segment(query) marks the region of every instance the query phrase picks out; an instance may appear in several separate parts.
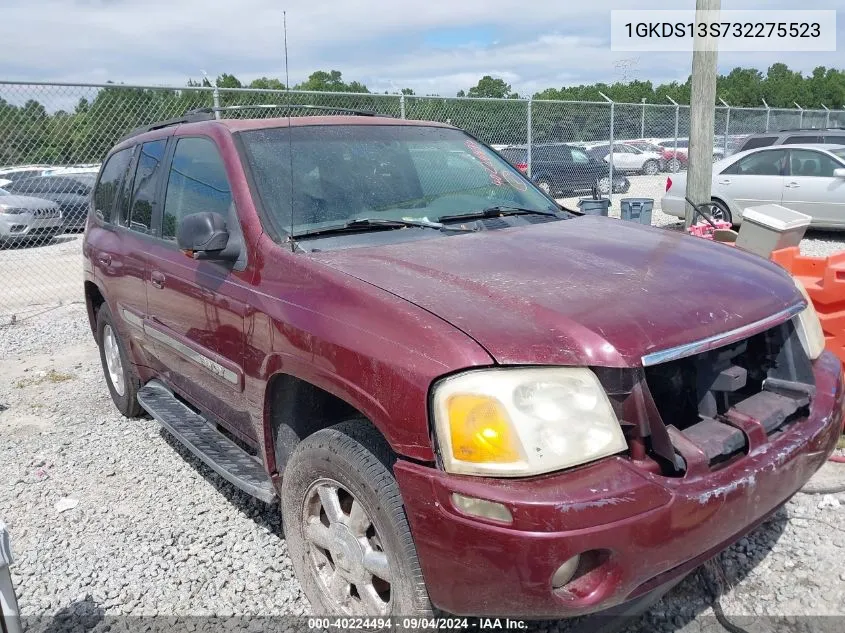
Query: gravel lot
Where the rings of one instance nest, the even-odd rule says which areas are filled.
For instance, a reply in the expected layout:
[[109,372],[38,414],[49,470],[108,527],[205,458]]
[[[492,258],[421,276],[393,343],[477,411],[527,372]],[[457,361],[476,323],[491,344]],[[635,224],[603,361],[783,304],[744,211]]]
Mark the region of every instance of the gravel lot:
[[[9,526],[17,559],[12,569],[24,616],[94,612],[106,616],[168,616],[308,614],[308,606],[292,573],[277,508],[249,499],[198,462],[152,420],[130,421],[118,415],[108,395],[82,304],[71,304],[0,329],[0,500],[0,516]],[[798,495],[766,524],[717,559],[723,593],[721,601],[727,616],[836,614],[845,616],[845,570],[841,567],[845,548],[845,494],[822,496]],[[711,596],[701,577],[692,575],[627,630],[698,632],[723,630],[712,616]],[[559,623],[538,624],[534,630],[558,630]],[[53,621],[33,630],[64,630]],[[835,481],[845,479],[841,471],[832,473]]]

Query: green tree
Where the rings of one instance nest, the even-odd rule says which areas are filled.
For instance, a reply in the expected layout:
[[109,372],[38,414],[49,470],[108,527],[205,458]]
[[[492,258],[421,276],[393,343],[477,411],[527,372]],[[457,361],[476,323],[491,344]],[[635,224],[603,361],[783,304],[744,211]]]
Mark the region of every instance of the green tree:
[[[510,85],[500,78],[495,78],[489,75],[484,75],[478,82],[476,86],[472,87],[467,91],[466,96],[472,97],[493,98],[518,98],[518,95],[512,92]],[[457,96],[464,96],[464,92],[460,91]]]
[[329,71],[316,71],[310,74],[308,80],[294,87],[298,90],[309,91],[332,92],[344,92],[369,93],[367,87],[358,81],[354,81],[347,83],[343,81],[341,71],[335,70]]
[[242,83],[233,75],[225,73],[217,77],[215,84],[219,88],[243,88]]
[[284,90],[285,86],[279,79],[263,77],[260,77],[250,82],[248,86],[249,88],[271,90]]

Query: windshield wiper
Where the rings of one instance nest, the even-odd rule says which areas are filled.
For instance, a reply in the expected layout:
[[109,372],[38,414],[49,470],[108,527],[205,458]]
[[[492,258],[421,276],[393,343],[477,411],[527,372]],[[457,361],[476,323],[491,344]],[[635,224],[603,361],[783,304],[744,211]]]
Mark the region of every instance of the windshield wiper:
[[427,220],[372,218],[356,218],[343,223],[314,229],[295,234],[293,238],[297,238],[353,231],[373,229],[379,230],[384,229],[415,227],[449,231],[472,232],[476,229],[447,226],[441,223]]
[[467,219],[476,218],[488,218],[506,215],[513,215],[532,214],[559,217],[554,211],[547,211],[525,208],[499,205],[490,207],[484,209],[463,214],[448,215],[439,217],[437,222],[442,222]]

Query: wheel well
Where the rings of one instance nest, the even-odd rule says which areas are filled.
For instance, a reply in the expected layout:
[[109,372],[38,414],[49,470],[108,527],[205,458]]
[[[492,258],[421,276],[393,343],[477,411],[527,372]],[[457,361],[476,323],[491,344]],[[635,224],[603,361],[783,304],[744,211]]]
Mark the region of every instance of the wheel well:
[[711,201],[714,202],[718,203],[721,205],[733,216],[733,212],[731,209],[730,205],[722,199],[717,196],[711,196]]
[[352,418],[365,418],[363,414],[345,401],[308,382],[287,374],[277,374],[271,378],[266,391],[265,404],[265,413],[266,427],[271,433],[276,464],[274,470],[281,475],[291,454],[299,442],[315,432]]
[[92,332],[96,337],[96,332],[97,314],[101,306],[105,301],[104,297],[94,282],[86,281],[84,285],[86,301],[86,307]]

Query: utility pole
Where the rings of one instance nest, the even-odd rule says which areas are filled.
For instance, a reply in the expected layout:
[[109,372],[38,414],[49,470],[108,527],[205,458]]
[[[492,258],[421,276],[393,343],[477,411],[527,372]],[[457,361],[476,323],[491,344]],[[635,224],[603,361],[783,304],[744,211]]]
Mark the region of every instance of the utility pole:
[[[697,204],[709,203],[711,199],[712,173],[712,160],[714,140],[717,60],[718,56],[715,39],[710,37],[700,38],[698,29],[696,29],[693,54],[692,67],[689,156],[686,193],[688,198]],[[716,17],[721,8],[721,0],[696,0],[696,22],[710,21]],[[685,226],[689,227],[693,223],[694,211],[688,204],[686,208]]]

